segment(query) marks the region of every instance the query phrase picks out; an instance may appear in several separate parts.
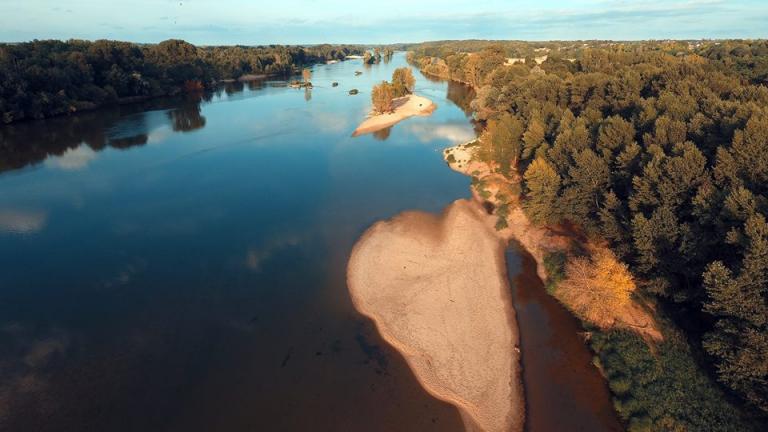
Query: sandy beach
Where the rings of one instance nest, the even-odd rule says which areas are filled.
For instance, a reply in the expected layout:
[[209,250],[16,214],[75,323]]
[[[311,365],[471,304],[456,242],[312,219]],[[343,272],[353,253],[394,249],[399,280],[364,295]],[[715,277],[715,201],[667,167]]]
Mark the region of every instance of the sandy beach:
[[428,116],[436,109],[436,105],[430,100],[424,97],[411,94],[407,96],[394,99],[393,103],[394,109],[392,113],[378,114],[371,113],[367,119],[361,123],[353,133],[352,136],[357,136],[378,131],[389,127],[401,121],[413,116]]
[[421,212],[405,212],[392,219],[374,224],[359,240],[352,251],[347,276],[349,289],[356,308],[374,321],[383,338],[401,352],[426,390],[438,398],[455,404],[462,415],[468,431],[522,431],[524,407],[520,378],[517,323],[511,302],[504,258],[504,243],[491,227],[492,219],[476,201],[457,200],[439,216]]

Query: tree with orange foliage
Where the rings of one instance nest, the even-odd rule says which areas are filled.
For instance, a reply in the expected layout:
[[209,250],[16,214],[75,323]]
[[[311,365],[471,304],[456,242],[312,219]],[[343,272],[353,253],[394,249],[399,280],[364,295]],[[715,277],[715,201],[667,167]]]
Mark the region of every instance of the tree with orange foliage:
[[631,295],[636,286],[627,265],[617,260],[613,253],[606,249],[600,249],[593,254],[591,258],[581,257],[571,259],[566,266],[566,277],[557,287],[556,296],[580,317],[600,327],[607,328],[613,324],[621,309],[629,304]]
[[386,81],[382,81],[380,84],[373,87],[371,95],[374,110],[379,113],[384,113],[393,111],[394,90],[392,85]]

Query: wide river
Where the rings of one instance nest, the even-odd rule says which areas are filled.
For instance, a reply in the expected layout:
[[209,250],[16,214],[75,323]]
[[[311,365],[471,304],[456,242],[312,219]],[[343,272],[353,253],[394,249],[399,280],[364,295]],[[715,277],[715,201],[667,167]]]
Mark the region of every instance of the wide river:
[[[459,85],[417,77],[416,91],[439,105],[433,116],[412,118],[382,133],[352,138],[351,133],[368,112],[371,87],[405,64],[404,54],[397,54],[391,62],[365,67],[357,60],[313,67],[313,90],[290,89],[282,80],[232,84],[202,98],[169,99],[0,128],[0,431],[462,431],[457,409],[426,394],[400,355],[382,341],[373,326],[353,309],[345,282],[346,261],[357,238],[373,222],[413,209],[437,212],[454,200],[469,196],[469,179],[449,169],[442,160],[441,149],[475,137],[468,105],[472,92]],[[528,402],[532,430],[615,430],[606,389],[582,344],[572,343],[579,326],[569,317],[535,305],[550,300],[533,280],[521,294],[530,313],[520,312],[525,387],[541,389]],[[541,362],[553,356],[579,358],[576,366],[556,371]],[[524,261],[511,251],[510,269],[519,284]],[[570,337],[564,345],[556,335]]]

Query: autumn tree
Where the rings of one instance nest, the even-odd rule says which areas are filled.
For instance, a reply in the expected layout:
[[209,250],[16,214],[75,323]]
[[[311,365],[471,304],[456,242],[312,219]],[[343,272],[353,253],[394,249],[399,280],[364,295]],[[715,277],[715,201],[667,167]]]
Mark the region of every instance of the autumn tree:
[[311,80],[312,74],[311,69],[307,68],[304,68],[302,71],[302,76],[303,80],[305,83],[309,83]]
[[392,85],[386,81],[382,81],[381,83],[373,87],[371,97],[374,109],[376,112],[381,113],[391,112],[393,109],[394,90]]
[[404,96],[412,93],[415,85],[415,79],[410,68],[405,67],[395,69],[392,76],[392,84],[395,96],[396,97]]
[[627,266],[616,259],[612,252],[606,249],[598,249],[591,258],[579,257],[570,259],[566,266],[566,278],[558,285],[556,294],[559,299],[578,315],[589,322],[604,328],[613,325],[622,309],[629,304],[631,295],[635,288],[635,283]]

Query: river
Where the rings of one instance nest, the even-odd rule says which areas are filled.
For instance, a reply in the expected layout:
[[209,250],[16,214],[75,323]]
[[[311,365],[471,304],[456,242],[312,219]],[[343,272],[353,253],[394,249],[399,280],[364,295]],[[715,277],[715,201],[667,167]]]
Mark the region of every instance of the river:
[[[417,76],[416,91],[439,105],[431,117],[415,117],[378,134],[351,138],[351,133],[368,112],[371,87],[406,62],[401,52],[387,63],[366,67],[358,60],[313,67],[313,90],[287,88],[284,81],[270,80],[228,84],[208,95],[160,100],[0,128],[0,430],[81,431],[192,430],[433,431],[463,430],[456,409],[429,396],[419,385],[400,355],[383,342],[372,325],[352,308],[345,282],[346,263],[355,240],[373,222],[413,209],[437,212],[455,199],[469,196],[469,179],[447,168],[441,157],[442,148],[473,138],[468,88]],[[610,406],[604,387],[599,396],[579,393],[598,402],[577,408],[601,417]],[[565,356],[573,350],[589,355],[584,345],[568,343]],[[578,368],[566,375],[596,374],[596,369]],[[555,400],[547,416],[562,416]],[[521,322],[523,351],[527,349],[525,326]]]

